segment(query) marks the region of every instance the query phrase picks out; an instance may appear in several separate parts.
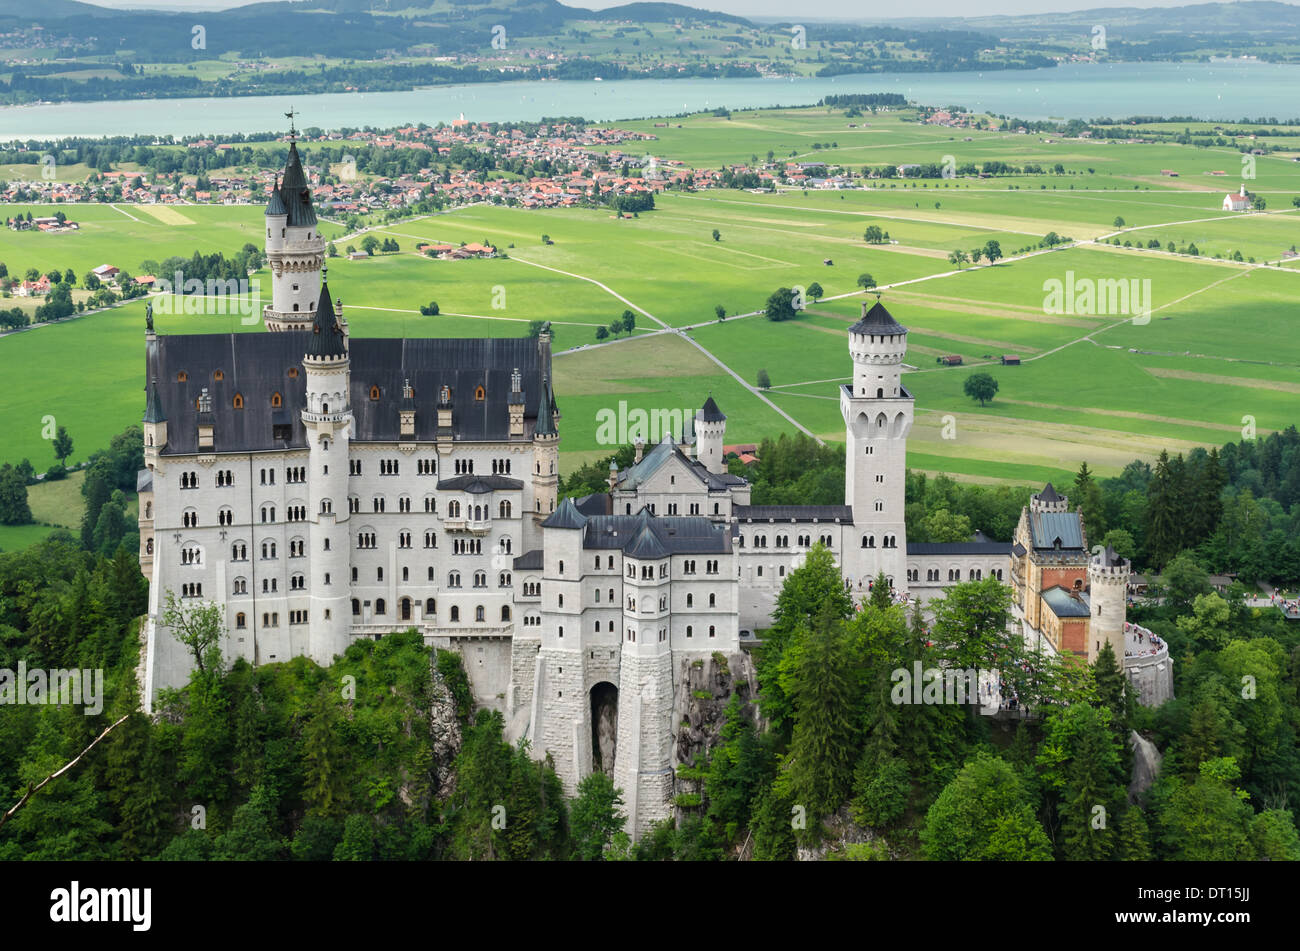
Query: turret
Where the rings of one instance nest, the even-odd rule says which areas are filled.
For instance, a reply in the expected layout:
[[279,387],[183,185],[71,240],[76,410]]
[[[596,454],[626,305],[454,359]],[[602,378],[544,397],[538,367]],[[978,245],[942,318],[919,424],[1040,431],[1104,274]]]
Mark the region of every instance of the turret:
[[1060,494],[1049,481],[1041,492],[1031,496],[1029,510],[1035,513],[1062,513],[1068,511],[1068,498]]
[[558,448],[559,436],[552,416],[553,400],[549,379],[543,376],[541,393],[539,397],[537,416],[533,434],[534,450],[533,494],[535,519],[539,521],[555,511],[558,487]]
[[328,286],[322,282],[303,361],[306,391],[305,407],[301,414],[308,448],[309,542],[313,558],[309,600],[301,604],[308,613],[308,655],[324,666],[348,647],[351,615],[347,581],[350,573],[349,507],[348,502],[349,447],[352,416],[350,409],[350,364],[344,332],[337,319]]
[[857,593],[866,594],[871,580],[880,571],[901,587],[906,569],[905,485],[906,441],[914,416],[914,399],[900,382],[907,332],[878,301],[868,309],[864,302],[862,318],[849,329],[849,350],[853,365],[853,383],[841,387],[841,410],[847,431],[845,503],[852,507],[855,530],[846,542],[841,567]]
[[723,448],[726,426],[726,418],[710,395],[701,409],[697,410],[694,422],[697,458],[712,473],[723,474],[726,470]]
[[267,260],[272,273],[272,303],[264,309],[264,321],[269,330],[300,330],[309,328],[321,287],[325,248],[325,242],[319,231],[310,190],[292,132],[289,153],[283,177],[272,191],[265,211]]
[[151,381],[147,389],[147,399],[146,408],[143,418],[144,452],[146,464],[150,469],[156,465],[158,453],[167,446],[167,421],[158,392],[157,380],[155,376]]
[[1120,557],[1113,548],[1107,547],[1095,554],[1088,566],[1090,620],[1087,646],[1087,658],[1089,663],[1095,662],[1102,645],[1110,642],[1118,664],[1123,665],[1125,653],[1125,630],[1127,586],[1131,576],[1131,566],[1129,561]]

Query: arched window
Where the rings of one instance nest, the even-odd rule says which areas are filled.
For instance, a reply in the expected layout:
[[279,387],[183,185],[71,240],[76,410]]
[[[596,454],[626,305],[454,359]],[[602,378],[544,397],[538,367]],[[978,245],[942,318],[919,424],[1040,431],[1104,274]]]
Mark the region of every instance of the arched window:
[[475,622],[485,622],[485,607],[479,604],[475,609]]
[[460,619],[459,606],[452,606],[450,610],[450,622],[459,622]]
[[351,599],[352,613],[355,616],[359,616],[361,613],[360,599],[353,598]]
[[245,613],[241,612],[236,614],[236,628],[241,629],[246,628],[246,618]]
[[425,616],[433,616],[436,612],[436,600],[433,598],[427,598],[425,606]]
[[377,401],[380,397],[380,388],[376,385],[371,385],[369,393],[369,399],[372,401]]
[[241,393],[236,393],[233,398],[233,408],[239,410],[244,409],[244,400]]
[[272,408],[280,408],[282,405],[282,398],[280,393],[277,391],[271,396],[271,404]]
[[511,620],[511,608],[507,605],[503,605],[501,609],[501,622],[507,622]]
[[386,607],[384,599],[376,599],[375,606],[375,614],[381,615],[386,613]]
[[483,385],[476,386],[474,399],[477,401],[484,401],[485,397],[485,391]]

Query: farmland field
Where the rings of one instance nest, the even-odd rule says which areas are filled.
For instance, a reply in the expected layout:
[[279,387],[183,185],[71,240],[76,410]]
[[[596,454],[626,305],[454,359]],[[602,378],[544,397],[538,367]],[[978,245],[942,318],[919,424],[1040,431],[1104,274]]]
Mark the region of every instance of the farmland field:
[[[655,154],[708,168],[773,152],[862,164],[998,160],[1064,165],[1065,173],[1008,178],[881,182],[856,190],[789,189],[763,194],[721,189],[660,194],[654,210],[624,219],[601,207],[538,211],[481,204],[374,228],[372,234],[397,240],[402,251],[361,260],[330,259],[329,280],[355,336],[506,336],[527,334],[531,320],[552,322],[564,467],[593,458],[603,449],[596,427],[602,410],[691,408],[712,394],[728,417],[727,442],[748,442],[799,429],[831,442],[843,439],[836,387],[850,376],[846,329],[875,297],[856,286],[859,274],[870,273],[889,311],[910,330],[906,384],[918,402],[908,461],[913,468],[984,481],[1065,479],[1084,461],[1101,474],[1116,474],[1129,460],[1236,440],[1250,421],[1262,433],[1296,423],[1300,401],[1300,346],[1294,305],[1300,285],[1295,267],[1263,266],[1300,241],[1300,164],[1264,156],[1250,190],[1269,197],[1267,212],[1232,215],[1220,209],[1241,165],[1235,150],[1081,141],[924,127],[882,114],[856,130],[824,110],[768,110],[672,121],[619,123],[658,134]],[[50,415],[73,433],[76,462],[139,419],[143,406],[143,301],[0,338],[0,363],[10,384],[0,398],[6,429],[1,462],[29,458],[39,471],[55,461],[41,430]],[[262,234],[258,207],[63,206],[83,227],[75,234],[0,233],[0,257],[11,271],[114,263],[137,272],[141,261],[200,250],[232,252]],[[1125,281],[1143,305],[1122,313],[1059,311],[1045,304],[1053,281]],[[759,313],[773,290],[817,282],[823,293],[793,320],[771,323]],[[238,316],[170,315],[157,308],[158,332],[258,331]],[[415,253],[421,242],[488,242],[503,252],[496,260],[441,261]],[[996,399],[983,407],[962,393],[973,367],[990,371],[1000,384]],[[992,266],[948,263],[949,251],[981,247],[996,240],[1006,257]],[[636,315],[635,333],[599,344],[595,333],[629,309]],[[1037,248],[1049,230],[1080,243],[1052,251]],[[874,223],[897,244],[867,245],[862,232]],[[1158,239],[1161,250],[1113,247],[1111,235],[1139,244]],[[1201,256],[1166,253],[1168,243],[1197,245]],[[1237,251],[1257,264],[1213,259]],[[760,369],[772,380],[769,391],[755,387]],[[948,354],[962,357],[962,367],[939,366]],[[440,316],[418,313],[436,300]]]

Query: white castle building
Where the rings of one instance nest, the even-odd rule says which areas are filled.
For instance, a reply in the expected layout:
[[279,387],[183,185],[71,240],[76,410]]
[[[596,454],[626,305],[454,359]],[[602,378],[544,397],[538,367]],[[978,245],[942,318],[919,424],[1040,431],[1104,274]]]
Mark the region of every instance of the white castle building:
[[263,312],[267,333],[171,335],[146,331],[145,469],[139,474],[141,566],[150,583],[143,693],[151,706],[159,689],[185,684],[193,658],[160,621],[169,591],[187,603],[216,602],[224,612],[223,657],[259,664],[305,655],[326,666],[355,640],[415,627],[429,644],[461,652],[478,703],[504,712],[510,738],[528,737],[537,756],[549,752],[569,793],[596,767],[610,772],[624,793],[631,835],[671,813],[675,757],[688,665],[717,653],[736,656],[746,633],[766,626],[784,578],[818,541],[831,548],[854,595],[864,597],[877,573],[925,600],[954,582],[1010,572],[1013,544],[980,541],[951,545],[907,545],[904,515],[906,441],[913,419],[913,398],[900,381],[907,333],[878,301],[848,331],[853,382],[840,388],[848,455],[843,506],[750,505],[750,485],[726,469],[723,452],[726,418],[711,397],[695,416],[695,447],[666,439],[624,470],[611,469],[609,491],[557,505],[559,410],[551,390],[551,334],[515,339],[355,339],[326,282],[324,248],[296,144],[291,143],[286,171],[264,212],[273,301]]

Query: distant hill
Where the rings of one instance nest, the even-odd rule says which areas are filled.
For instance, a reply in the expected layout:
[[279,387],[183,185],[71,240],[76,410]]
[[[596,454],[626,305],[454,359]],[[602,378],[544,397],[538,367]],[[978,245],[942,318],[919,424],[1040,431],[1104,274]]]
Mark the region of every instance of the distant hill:
[[1300,5],[1264,0],[1246,0],[1232,3],[1208,3],[1174,7],[1138,8],[1134,7],[1096,8],[1060,13],[931,18],[870,18],[866,20],[898,27],[933,29],[940,27],[984,30],[1004,35],[1029,33],[1058,34],[1073,26],[1086,33],[1095,25],[1105,25],[1109,34],[1127,33],[1134,37],[1159,34],[1224,35],[1300,35]]

